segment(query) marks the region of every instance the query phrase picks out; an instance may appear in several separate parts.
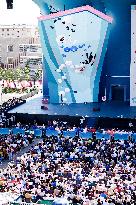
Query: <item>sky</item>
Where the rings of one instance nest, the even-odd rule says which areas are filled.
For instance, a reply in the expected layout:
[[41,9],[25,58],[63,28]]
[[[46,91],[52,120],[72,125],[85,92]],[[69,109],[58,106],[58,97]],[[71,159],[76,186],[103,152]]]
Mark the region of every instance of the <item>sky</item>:
[[8,9],[7,11],[6,0],[0,0],[0,25],[6,25],[19,24],[36,25],[38,24],[37,16],[38,18],[40,15],[40,10],[36,4],[31,0],[14,0],[14,8],[12,9]]

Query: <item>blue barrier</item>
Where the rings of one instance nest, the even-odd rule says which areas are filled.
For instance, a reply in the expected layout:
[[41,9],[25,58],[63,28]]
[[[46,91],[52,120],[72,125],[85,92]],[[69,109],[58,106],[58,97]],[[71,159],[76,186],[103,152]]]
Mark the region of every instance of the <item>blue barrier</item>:
[[54,130],[46,130],[46,134],[47,136],[58,135],[58,131]]
[[0,128],[0,134],[2,135],[6,135],[10,133],[10,129],[8,128]]
[[20,128],[13,128],[12,131],[13,134],[19,134],[17,133],[21,134],[25,134],[25,130]]
[[42,135],[42,130],[38,129],[35,129],[34,131],[34,135],[38,137],[41,137]]
[[[118,133],[115,133],[114,135],[114,139],[117,140],[128,140],[129,134],[127,133],[122,134]],[[104,134],[99,132],[96,132],[96,139],[100,139],[104,138],[105,139],[110,139],[110,135],[107,133]],[[92,133],[90,132],[86,132],[86,133],[79,131],[79,136],[82,138],[87,139],[92,137]],[[52,136],[53,135],[58,136],[59,132],[56,130],[51,129],[47,129],[46,131],[46,135],[48,136]],[[12,129],[11,130],[13,134],[25,134],[25,130],[20,128],[14,128]],[[72,137],[72,138],[76,136],[76,131],[63,131],[63,133],[64,137],[68,136]],[[9,128],[0,128],[0,135],[6,135],[10,134],[10,130]],[[34,133],[35,136],[40,137],[42,136],[42,129],[40,129],[36,128],[38,129],[33,129]],[[132,136],[133,139],[136,140],[136,134],[135,132]],[[31,130],[29,130],[28,132],[29,134]]]
[[114,139],[117,140],[121,139],[120,138],[120,134],[119,133],[115,133],[114,135]]
[[96,139],[102,139],[102,138],[106,139],[110,139],[110,135],[107,133],[103,134],[103,133],[96,132]]
[[136,142],[136,134],[135,132],[132,136],[132,137]]
[[85,132],[87,133],[83,132],[79,132],[79,136],[82,138],[89,139],[87,138],[92,138],[92,133],[90,132]]
[[54,127],[50,126],[51,127],[47,127],[46,130],[54,130]]
[[126,133],[127,134],[123,134],[115,133],[114,135],[114,139],[117,140],[121,140],[119,139],[124,140],[128,140],[128,136],[130,136]]
[[127,134],[121,134],[121,139],[126,140],[128,140],[129,135]]
[[72,137],[72,138],[76,136],[76,131],[63,131],[63,135],[64,137],[68,136]]

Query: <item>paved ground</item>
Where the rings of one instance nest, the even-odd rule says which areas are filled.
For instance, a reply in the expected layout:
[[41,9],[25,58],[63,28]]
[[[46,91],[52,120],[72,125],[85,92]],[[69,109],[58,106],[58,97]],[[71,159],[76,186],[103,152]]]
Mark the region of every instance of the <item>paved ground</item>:
[[[24,148],[19,152],[18,152],[15,154],[13,164],[14,162],[17,158],[18,157],[22,155],[28,151],[30,150],[28,149],[32,148],[30,147],[40,142],[41,141],[43,140],[39,138],[33,140],[35,141],[30,145],[28,147]],[[1,163],[3,164],[0,164],[0,169],[3,169],[7,167],[9,162],[11,161],[8,160],[6,160]]]

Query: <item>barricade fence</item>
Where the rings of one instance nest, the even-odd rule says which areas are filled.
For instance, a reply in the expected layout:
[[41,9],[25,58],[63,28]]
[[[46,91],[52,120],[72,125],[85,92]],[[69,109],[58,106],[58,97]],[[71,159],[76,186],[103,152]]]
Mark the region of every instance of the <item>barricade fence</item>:
[[22,100],[26,100],[26,99],[35,95],[38,94],[39,90],[37,89],[33,91],[24,95],[20,97]]
[[107,133],[103,133],[97,132],[94,134],[90,132],[74,131],[59,131],[46,129],[40,128],[33,128],[29,130],[26,130],[22,128],[0,128],[0,135],[7,135],[11,133],[14,134],[32,134],[36,137],[40,137],[51,136],[59,136],[57,135],[61,134],[65,137],[69,136],[70,137],[80,136],[82,138],[88,139],[94,137],[95,135],[96,139],[101,139],[103,138],[108,140],[114,137],[115,140],[127,140],[131,138],[131,139],[136,140],[136,133],[131,134],[131,136],[130,137],[129,133],[125,133],[121,134],[122,133],[116,133],[112,135],[111,135]]

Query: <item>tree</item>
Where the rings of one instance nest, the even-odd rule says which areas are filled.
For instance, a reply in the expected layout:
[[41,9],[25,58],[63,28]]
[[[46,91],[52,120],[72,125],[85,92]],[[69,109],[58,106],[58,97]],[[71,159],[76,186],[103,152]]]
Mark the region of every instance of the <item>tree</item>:
[[7,78],[6,75],[7,70],[2,68],[0,68],[0,80],[5,80]]
[[15,74],[16,78],[15,80],[17,80],[22,81],[23,77],[23,73],[21,68],[18,68],[15,70]]
[[15,78],[14,73],[15,72],[11,69],[4,69],[3,71],[4,77],[3,75],[3,80],[6,80],[11,81],[15,79],[14,76]]
[[35,72],[34,70],[34,72],[31,76],[32,80],[33,78],[34,84],[34,86],[36,81],[41,79],[42,74],[42,70],[38,68]]
[[37,69],[35,73],[35,76],[36,80],[40,80],[42,76],[42,70],[41,69]]
[[28,66],[26,67],[24,67],[23,72],[23,76],[24,80],[28,80],[26,81],[30,80],[30,67]]

